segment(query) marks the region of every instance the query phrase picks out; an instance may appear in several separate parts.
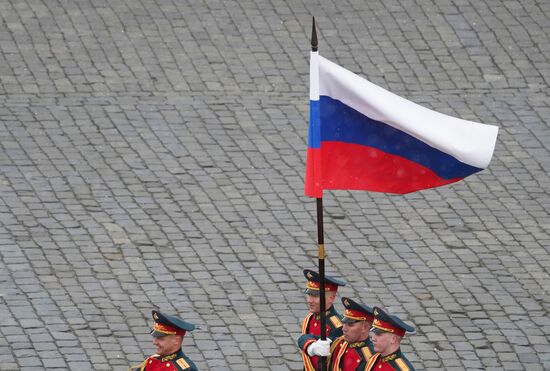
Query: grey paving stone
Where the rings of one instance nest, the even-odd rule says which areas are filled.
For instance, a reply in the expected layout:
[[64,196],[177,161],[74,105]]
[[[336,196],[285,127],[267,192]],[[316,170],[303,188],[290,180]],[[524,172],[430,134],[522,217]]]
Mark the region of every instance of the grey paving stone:
[[138,2],[43,2],[7,1],[2,4],[5,27],[0,32],[0,230],[0,369],[73,369],[124,370],[154,351],[148,334],[151,308],[176,313],[203,326],[185,338],[184,349],[202,370],[301,370],[300,356],[294,343],[305,311],[302,269],[316,267],[315,202],[302,196],[308,113],[308,50],[311,15],[317,16],[321,54],[399,95],[444,113],[500,126],[499,140],[489,168],[454,185],[402,196],[343,191],[325,192],[325,231],[328,270],[349,281],[342,293],[397,312],[419,328],[403,345],[418,370],[550,369],[548,304],[550,177],[548,114],[548,15],[541,1],[476,2],[423,0],[411,3],[376,1],[307,2],[253,1],[159,3],[149,0]]

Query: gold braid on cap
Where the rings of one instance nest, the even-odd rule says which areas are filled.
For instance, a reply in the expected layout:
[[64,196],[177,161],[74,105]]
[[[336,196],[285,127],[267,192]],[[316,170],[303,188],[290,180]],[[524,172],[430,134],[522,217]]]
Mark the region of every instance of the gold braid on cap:
[[350,310],[346,308],[344,314],[345,317],[355,320],[359,321],[363,321],[367,320],[367,317],[359,312]]
[[153,329],[154,331],[165,334],[170,335],[174,335],[177,333],[176,329],[172,328],[172,327],[161,324],[162,323],[155,322]]

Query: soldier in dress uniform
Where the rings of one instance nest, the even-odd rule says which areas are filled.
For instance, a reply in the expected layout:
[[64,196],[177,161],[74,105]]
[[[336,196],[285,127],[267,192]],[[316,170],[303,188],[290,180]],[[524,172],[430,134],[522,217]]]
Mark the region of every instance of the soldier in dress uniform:
[[330,341],[342,336],[342,325],[341,321],[342,317],[336,310],[333,305],[336,298],[338,287],[347,285],[345,281],[337,279],[333,277],[325,275],[326,337],[331,340],[319,341],[321,331],[320,326],[320,283],[319,274],[306,268],[303,272],[307,280],[306,289],[306,299],[310,312],[302,322],[302,335],[298,340],[298,345],[301,350],[305,371],[312,371],[316,370],[318,361],[318,356],[321,352],[326,353],[330,346]]
[[402,371],[414,371],[414,368],[407,358],[402,353],[400,349],[400,344],[403,337],[407,332],[411,333],[415,331],[414,327],[407,324],[394,315],[390,315],[379,308],[375,306],[374,311],[374,318],[373,325],[371,329],[372,335],[372,340],[375,352],[376,352],[370,360],[367,366],[367,371],[373,370],[380,371],[391,371],[395,370]]
[[194,363],[184,354],[181,348],[184,337],[187,331],[195,330],[195,326],[174,316],[164,314],[153,309],[152,313],[154,324],[151,333],[157,353],[149,357],[141,364],[130,369],[136,371],[154,371],[158,370],[171,371],[182,371],[180,370],[194,371],[198,370]]
[[329,370],[332,371],[364,371],[368,362],[374,353],[373,345],[369,335],[370,330],[374,317],[372,308],[352,300],[352,299],[345,297],[341,299],[345,308],[343,320],[343,336],[339,337],[331,344]]

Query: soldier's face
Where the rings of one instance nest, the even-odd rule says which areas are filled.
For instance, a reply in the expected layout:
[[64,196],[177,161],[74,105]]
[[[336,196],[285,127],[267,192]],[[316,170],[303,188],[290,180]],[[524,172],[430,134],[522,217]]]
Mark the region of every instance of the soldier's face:
[[361,321],[353,323],[343,323],[343,330],[344,340],[348,342],[355,342],[359,341],[364,340],[368,337],[368,331],[370,327],[369,323],[365,321]]
[[318,296],[307,294],[306,296],[306,300],[308,307],[309,311],[312,313],[319,313],[320,311],[320,297]]
[[160,356],[164,356],[169,355],[178,351],[181,347],[183,337],[179,335],[167,335],[162,337],[153,337],[153,344],[156,348],[156,353],[160,355]]
[[383,357],[384,356],[389,354],[396,350],[396,345],[398,348],[399,342],[399,338],[397,335],[387,332],[383,332],[378,334],[374,333],[371,334],[371,337],[373,344],[375,352],[381,353]]
[[[320,296],[316,296],[307,294],[306,297],[306,301],[310,312],[315,314],[320,313]],[[325,295],[325,303],[326,309],[330,308],[333,304],[335,300],[336,294],[333,292],[326,292]]]

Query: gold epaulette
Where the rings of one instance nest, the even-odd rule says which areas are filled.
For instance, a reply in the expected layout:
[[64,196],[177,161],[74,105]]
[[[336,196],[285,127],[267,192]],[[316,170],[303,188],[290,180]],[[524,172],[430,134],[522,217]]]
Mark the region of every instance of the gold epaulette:
[[336,315],[330,317],[330,320],[336,328],[342,327],[342,324],[340,320]]
[[365,346],[361,348],[361,350],[367,361],[372,357],[372,354],[368,346]]
[[182,369],[186,369],[191,367],[190,366],[183,358],[179,358],[179,359],[175,361]]
[[410,369],[408,365],[406,363],[402,358],[399,358],[395,359],[395,361],[396,364],[399,368],[399,370],[404,371],[410,371]]

